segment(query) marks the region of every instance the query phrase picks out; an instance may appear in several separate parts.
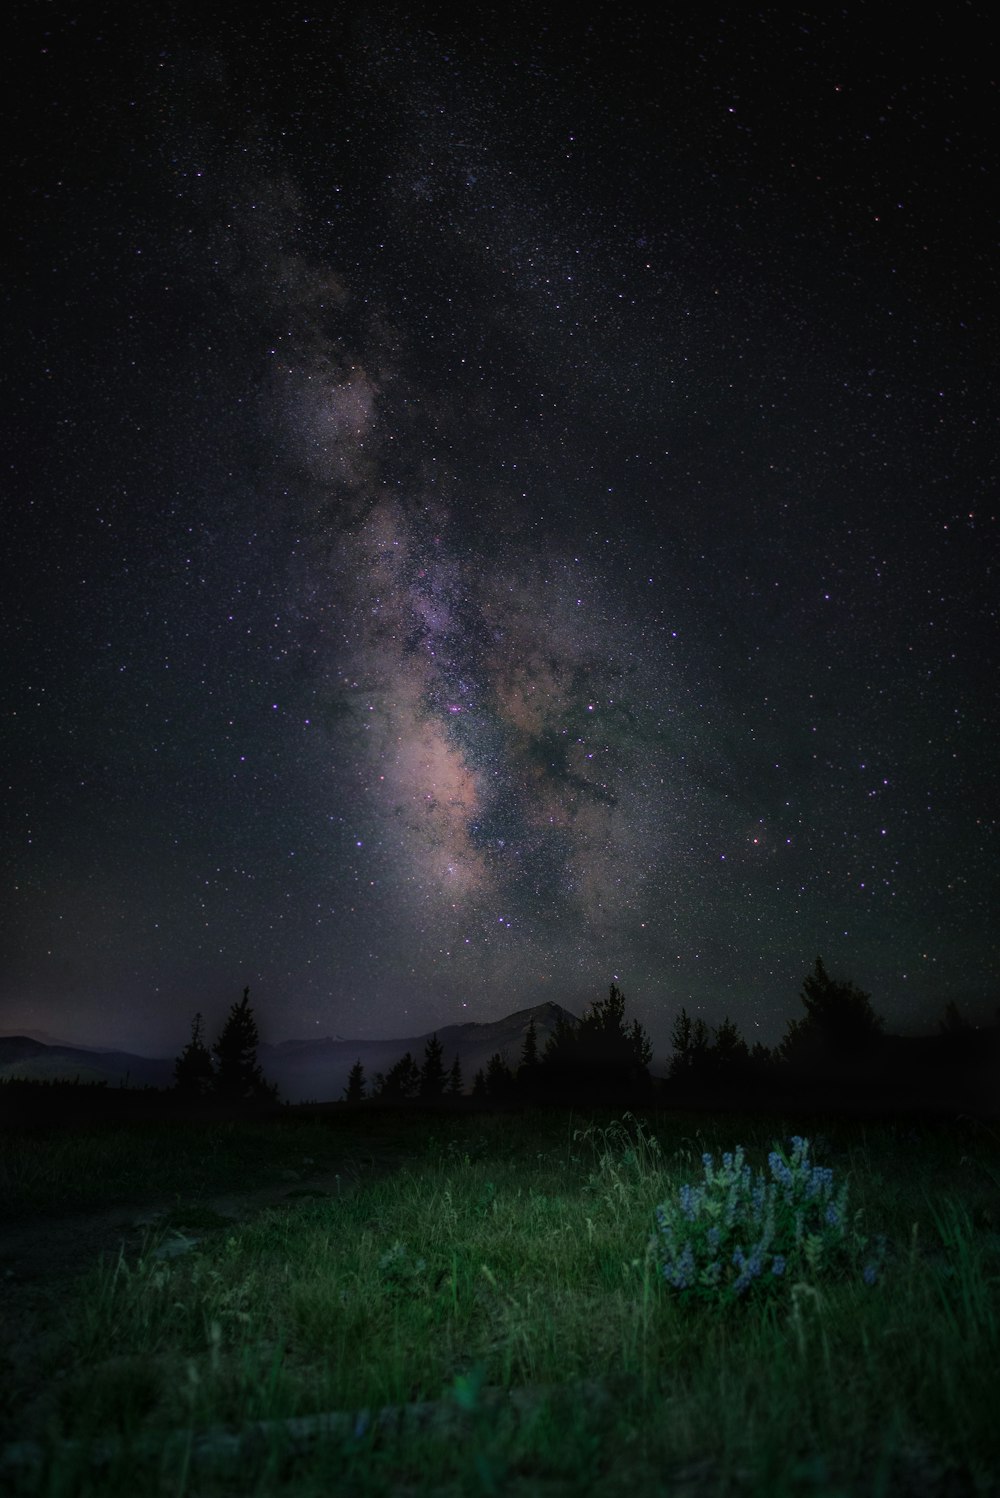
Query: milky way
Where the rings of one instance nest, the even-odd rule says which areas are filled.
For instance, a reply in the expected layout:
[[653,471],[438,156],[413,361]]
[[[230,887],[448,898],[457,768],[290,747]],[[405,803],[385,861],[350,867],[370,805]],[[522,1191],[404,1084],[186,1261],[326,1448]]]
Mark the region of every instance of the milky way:
[[446,25],[406,11],[353,8],[337,18],[190,25],[135,16],[118,30],[58,23],[33,39],[18,126],[36,142],[16,177],[22,260],[11,323],[22,358],[7,592],[13,756],[5,825],[14,871],[0,1001],[12,1026],[162,1050],[183,1039],[195,1008],[215,1016],[249,982],[269,1038],[314,1034],[402,1035],[553,999],[578,1012],[617,980],[662,1054],[681,1004],[716,1024],[728,1012],[751,1039],[778,1040],[816,955],[869,991],[892,1027],[929,1027],[951,997],[983,1019],[993,1011],[997,971],[995,502],[992,487],[996,315],[984,184],[996,167],[965,65],[978,39],[917,28],[902,50],[836,19],[628,13],[590,27],[530,14]]

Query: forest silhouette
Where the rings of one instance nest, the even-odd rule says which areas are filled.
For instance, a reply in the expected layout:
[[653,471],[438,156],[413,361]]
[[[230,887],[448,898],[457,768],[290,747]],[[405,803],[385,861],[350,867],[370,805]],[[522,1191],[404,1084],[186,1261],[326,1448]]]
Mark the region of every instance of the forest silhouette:
[[[728,1015],[714,1028],[682,1008],[674,1023],[665,1076],[652,1076],[653,1046],[640,1021],[626,1018],[626,998],[616,984],[578,1020],[562,1011],[542,1044],[531,1010],[516,1057],[497,1049],[466,1085],[459,1053],[448,1056],[436,1032],[426,1039],[422,1058],[408,1050],[386,1069],[369,1076],[358,1058],[339,1097],[296,1107],[442,1109],[547,1107],[678,1108],[694,1110],[766,1112],[798,1107],[848,1113],[952,1111],[994,1113],[1000,1106],[1000,1025],[974,1027],[950,1000],[934,1035],[889,1035],[869,996],[851,980],[832,977],[819,956],[800,988],[801,1015],[789,1021],[784,1037],[774,1048],[749,1044]],[[175,1061],[172,1089],[108,1089],[101,1111],[126,1111],[129,1093],[136,1111],[211,1115],[274,1111],[284,1106],[276,1085],[265,1077],[257,1056],[259,1032],[246,987],[211,1045],[206,1042],[202,1014],[194,1015],[189,1040]],[[53,1115],[72,1109],[84,1093],[99,1094],[106,1084],[9,1080],[0,1085],[0,1100],[8,1112],[31,1095]]]

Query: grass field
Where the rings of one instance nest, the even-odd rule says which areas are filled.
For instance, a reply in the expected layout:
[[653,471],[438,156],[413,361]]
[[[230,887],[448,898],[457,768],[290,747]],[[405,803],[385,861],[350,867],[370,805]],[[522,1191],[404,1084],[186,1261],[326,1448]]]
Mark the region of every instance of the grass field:
[[[483,1494],[862,1495],[1000,1494],[1000,1141],[996,1125],[968,1120],[902,1123],[672,1114],[381,1114],[364,1111],[241,1124],[141,1126],[6,1136],[0,1164],[4,1203],[14,1227],[150,1196],[169,1200],[135,1248],[108,1252],[67,1279],[46,1320],[40,1382],[20,1389],[16,1356],[3,1371],[1,1482],[16,1494]],[[809,1135],[814,1159],[847,1185],[859,1232],[886,1235],[886,1260],[874,1285],[853,1272],[797,1274],[757,1299],[685,1301],[664,1281],[654,1249],[657,1205],[702,1178],[702,1157],[742,1146],[755,1169],[794,1133]],[[269,1203],[235,1221],[211,1204],[233,1188],[272,1187]]]

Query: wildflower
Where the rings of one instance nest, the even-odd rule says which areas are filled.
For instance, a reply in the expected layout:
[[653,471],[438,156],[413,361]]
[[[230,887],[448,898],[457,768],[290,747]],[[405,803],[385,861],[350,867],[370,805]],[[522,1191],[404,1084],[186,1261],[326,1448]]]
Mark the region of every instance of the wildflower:
[[[790,1155],[775,1148],[769,1156],[770,1175],[754,1171],[744,1162],[742,1146],[721,1156],[721,1168],[713,1167],[710,1156],[704,1156],[705,1183],[680,1187],[672,1201],[656,1208],[660,1262],[664,1279],[672,1289],[697,1296],[733,1300],[747,1295],[756,1279],[773,1286],[775,1281],[792,1279],[797,1265],[813,1276],[835,1265],[839,1256],[855,1254],[866,1246],[848,1233],[847,1184],[835,1194],[832,1169],[812,1165],[808,1157],[809,1141],[795,1135]],[[885,1247],[869,1240],[865,1257],[859,1260],[867,1285],[876,1283]]]

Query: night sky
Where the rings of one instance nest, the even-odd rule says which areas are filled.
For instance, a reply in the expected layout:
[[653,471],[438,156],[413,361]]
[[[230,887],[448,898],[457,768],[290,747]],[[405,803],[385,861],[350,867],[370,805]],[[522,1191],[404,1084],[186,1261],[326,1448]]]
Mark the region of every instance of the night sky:
[[960,3],[890,28],[888,7],[668,7],[658,20],[609,4],[567,18],[546,7],[275,6],[266,14],[22,4],[6,85],[5,484],[0,613],[4,707],[0,1028],[165,1055],[180,1050],[197,1009],[215,1026],[248,983],[263,1038],[404,1036],[554,1000],[578,1014],[616,979],[662,1058],[680,1005],[714,1025],[728,1013],[751,1042],[780,1039],[815,956],[865,989],[892,1031],[932,1030],[949,1000],[983,1023],[1000,1003],[998,944],[997,60],[984,7]]

